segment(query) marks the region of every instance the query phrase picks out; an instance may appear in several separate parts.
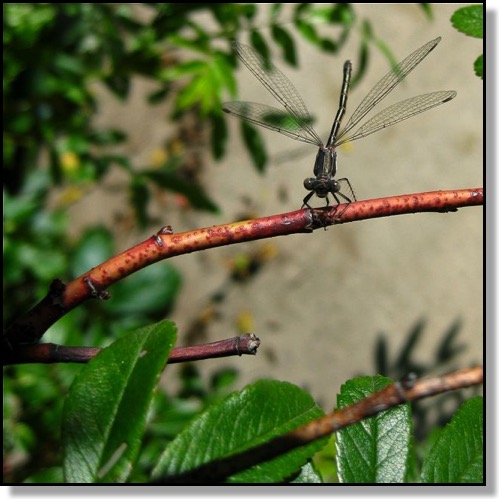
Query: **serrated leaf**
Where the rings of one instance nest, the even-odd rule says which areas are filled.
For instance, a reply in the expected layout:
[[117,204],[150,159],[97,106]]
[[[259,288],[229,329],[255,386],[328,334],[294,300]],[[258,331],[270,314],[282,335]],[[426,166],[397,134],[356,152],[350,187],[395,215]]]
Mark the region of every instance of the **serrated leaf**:
[[176,328],[169,320],[137,330],[102,350],[98,356],[88,363],[75,379],[65,401],[62,426],[64,480],[71,483],[124,482],[129,475],[138,453],[153,393],[176,337]]
[[483,5],[474,5],[470,6],[464,7],[455,11],[451,18],[452,25],[459,31],[470,36],[478,38],[483,38]]
[[[341,483],[403,483],[406,474],[409,455],[412,426],[410,406],[406,404],[370,417],[339,431],[336,438],[338,477]],[[360,377],[349,381],[342,386],[341,392],[338,396],[338,407],[343,408],[356,402],[384,388],[393,381],[388,378],[379,375],[372,377]]]
[[303,466],[298,476],[289,483],[298,484],[323,483],[322,477],[318,471],[313,463],[308,463]]
[[[215,461],[229,459],[229,466],[240,463],[245,452],[269,441],[323,415],[323,411],[318,407],[308,393],[289,383],[270,380],[261,380],[244,388],[242,391],[233,393],[222,401],[211,406],[188,426],[166,448],[153,473],[153,478],[174,481],[180,476],[190,474],[190,480],[195,481],[199,480],[206,481],[210,475],[206,476],[206,469],[197,475],[195,470]],[[316,451],[326,443],[327,439],[322,439],[316,442],[298,448],[270,460],[256,464],[243,471],[234,472],[230,470],[227,481],[243,483],[273,483],[283,481],[299,471]]]
[[421,476],[421,481],[425,483],[483,483],[483,397],[475,397],[466,401],[455,414],[450,422],[441,433],[423,464]]

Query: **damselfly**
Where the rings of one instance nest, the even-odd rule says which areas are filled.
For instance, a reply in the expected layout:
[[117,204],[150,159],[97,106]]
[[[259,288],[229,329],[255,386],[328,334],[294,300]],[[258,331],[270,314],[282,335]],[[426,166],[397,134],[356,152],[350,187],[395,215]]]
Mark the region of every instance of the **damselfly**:
[[[231,102],[223,104],[223,111],[235,115],[253,123],[273,130],[297,140],[315,145],[319,147],[314,166],[314,177],[304,179],[304,186],[309,192],[303,200],[303,206],[309,207],[308,202],[314,193],[320,198],[325,198],[328,206],[329,202],[329,192],[340,205],[340,196],[347,204],[356,199],[348,178],[335,179],[337,171],[337,147],[348,142],[364,137],[449,101],[456,96],[456,91],[439,91],[416,96],[389,106],[371,118],[354,132],[354,127],[411,72],[437,45],[442,38],[439,37],[428,42],[405,58],[384,76],[371,90],[356,109],[345,126],[340,130],[341,123],[345,114],[352,69],[352,61],[346,61],[343,68],[343,80],[338,109],[326,146],[311,125],[312,119],[302,98],[290,80],[276,67],[271,63],[267,63],[250,47],[233,41],[233,47],[237,56],[284,108],[285,111],[262,104],[250,102]],[[349,196],[341,192],[341,188],[349,190]]]

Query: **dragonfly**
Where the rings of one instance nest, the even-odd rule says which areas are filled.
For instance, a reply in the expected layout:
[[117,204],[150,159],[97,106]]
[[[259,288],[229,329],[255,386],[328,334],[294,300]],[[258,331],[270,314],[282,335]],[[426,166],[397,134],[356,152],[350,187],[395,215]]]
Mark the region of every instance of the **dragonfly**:
[[330,193],[338,205],[343,201],[349,204],[356,199],[352,186],[347,178],[336,179],[337,169],[337,146],[362,138],[452,100],[458,94],[454,91],[440,91],[419,95],[396,103],[377,113],[357,129],[354,129],[368,113],[396,87],[441,41],[441,37],[437,37],[421,46],[400,62],[378,81],[357,107],[343,128],[341,126],[345,114],[352,71],[352,62],[348,60],[343,65],[343,78],[339,101],[339,105],[326,146],[311,124],[313,120],[302,98],[290,80],[272,62],[265,62],[253,48],[236,41],[232,43],[233,50],[239,59],[254,75],[278,102],[283,106],[284,110],[258,103],[237,101],[224,103],[222,107],[224,112],[239,117],[252,123],[275,131],[296,140],[318,146],[313,172],[314,177],[304,179],[304,187],[309,193],[304,197],[302,207],[310,208],[308,203],[314,194],[319,198],[325,199],[328,207]]

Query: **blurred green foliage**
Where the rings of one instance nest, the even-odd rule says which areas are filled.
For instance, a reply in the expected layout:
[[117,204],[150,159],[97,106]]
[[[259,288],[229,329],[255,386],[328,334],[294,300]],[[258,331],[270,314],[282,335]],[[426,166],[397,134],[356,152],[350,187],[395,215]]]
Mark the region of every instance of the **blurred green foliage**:
[[[128,97],[133,76],[145,76],[156,84],[156,88],[148,97],[152,104],[169,98],[174,104],[173,118],[177,120],[194,109],[198,119],[206,121],[212,127],[211,146],[216,159],[223,155],[228,134],[220,104],[225,94],[235,96],[237,87],[234,75],[235,59],[226,42],[224,49],[218,49],[219,41],[227,42],[241,32],[248,32],[252,44],[264,57],[270,54],[269,42],[259,31],[262,21],[258,4],[145,4],[141,6],[132,4],[5,4],[4,10],[4,188],[10,194],[19,194],[32,170],[47,167],[53,184],[96,182],[115,164],[130,175],[131,187],[136,174],[134,166],[125,155],[111,152],[114,147],[127,141],[127,135],[120,129],[100,129],[92,123],[99,105],[95,97],[95,84],[105,85],[115,97],[123,100]],[[357,28],[355,12],[349,4],[318,6],[297,3],[291,12],[284,14],[283,4],[274,4],[267,12],[270,36],[290,65],[299,65],[291,26],[307,40],[323,50],[334,52],[339,51],[353,28]],[[369,43],[378,43],[369,22],[364,20],[361,25],[362,59],[366,63]],[[209,32],[196,17],[209,13],[216,24]],[[334,37],[320,35],[318,28],[333,24],[338,34]],[[180,165],[168,162],[163,166],[182,177]],[[214,204],[204,202],[197,207],[215,210]],[[160,186],[176,191],[181,188],[172,181],[172,186]],[[183,193],[196,202],[196,192],[188,192]]]

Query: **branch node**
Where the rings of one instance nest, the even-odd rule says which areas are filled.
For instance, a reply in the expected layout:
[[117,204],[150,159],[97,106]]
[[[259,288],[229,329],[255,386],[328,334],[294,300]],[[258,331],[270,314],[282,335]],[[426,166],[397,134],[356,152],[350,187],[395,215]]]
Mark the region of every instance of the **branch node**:
[[165,225],[155,234],[152,237],[157,245],[159,247],[163,247],[164,244],[160,236],[161,235],[169,235],[173,234],[173,230],[171,226],[169,225]]
[[152,237],[159,248],[163,246],[163,242],[159,235],[155,234]]
[[173,230],[171,226],[172,225],[164,225],[157,233],[157,235],[169,235],[173,234]]
[[256,355],[258,347],[260,346],[260,340],[254,333],[250,334],[250,338],[248,344],[248,350],[250,354],[255,355]]
[[110,294],[107,290],[98,291],[95,285],[88,276],[82,279],[87,285],[90,290],[91,296],[102,300],[107,300],[110,298]]

